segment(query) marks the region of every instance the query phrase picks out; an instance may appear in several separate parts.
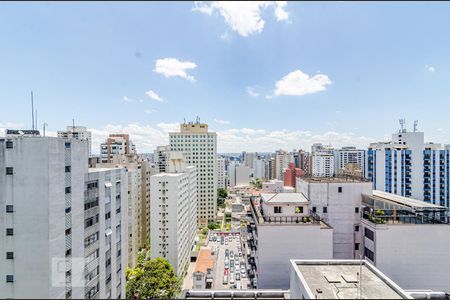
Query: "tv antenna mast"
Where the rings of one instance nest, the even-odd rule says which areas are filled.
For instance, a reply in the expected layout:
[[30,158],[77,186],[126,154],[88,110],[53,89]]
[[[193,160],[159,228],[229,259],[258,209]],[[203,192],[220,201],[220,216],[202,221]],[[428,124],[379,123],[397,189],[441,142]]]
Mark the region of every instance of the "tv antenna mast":
[[33,91],[31,91],[31,104],[32,120],[32,130],[34,130],[35,123],[34,120],[34,106],[33,95]]
[[417,132],[418,120],[415,120],[414,123],[414,127],[413,131],[416,132]]

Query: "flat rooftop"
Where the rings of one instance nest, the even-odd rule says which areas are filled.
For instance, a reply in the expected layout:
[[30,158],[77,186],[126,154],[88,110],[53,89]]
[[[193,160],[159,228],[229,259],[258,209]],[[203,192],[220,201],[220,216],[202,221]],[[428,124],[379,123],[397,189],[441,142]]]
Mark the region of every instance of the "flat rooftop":
[[[309,295],[310,296],[306,298],[329,299],[413,299],[401,288],[375,267],[366,261],[354,260],[291,260],[291,264],[296,269],[297,275]],[[360,285],[360,279],[359,272],[362,272],[362,288]],[[362,298],[359,293],[362,292]]]
[[301,193],[261,193],[260,196],[262,200],[266,203],[293,203],[291,204],[299,203],[306,204],[304,203],[309,203],[308,199]]
[[290,299],[289,290],[276,290],[264,289],[234,290],[230,289],[226,290],[209,290],[183,290],[182,294],[180,298],[183,299],[248,299]]
[[371,182],[371,181],[362,177],[360,177],[348,175],[348,176],[327,177],[312,177],[310,176],[300,177],[301,180],[311,183],[345,183],[366,182]]

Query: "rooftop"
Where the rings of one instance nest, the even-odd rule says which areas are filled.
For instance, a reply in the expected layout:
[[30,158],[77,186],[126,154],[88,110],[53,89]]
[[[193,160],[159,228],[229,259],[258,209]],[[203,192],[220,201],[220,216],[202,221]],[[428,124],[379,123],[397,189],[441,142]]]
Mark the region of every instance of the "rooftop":
[[[409,299],[413,299],[401,288],[375,267],[366,261],[352,260],[291,260],[291,263],[298,276],[301,283],[309,295],[305,298],[330,299]],[[360,284],[361,279],[362,287]]]
[[213,269],[214,265],[214,260],[211,254],[211,250],[210,248],[202,247],[200,250],[199,255],[198,253],[197,261],[194,268],[194,273],[197,272],[201,272],[205,274],[206,274],[208,269]]
[[421,209],[425,208],[438,209],[446,209],[445,207],[429,203],[423,201],[394,194],[386,192],[375,190],[373,192],[373,198],[379,200],[383,201],[384,200],[412,208]]
[[290,299],[289,294],[289,290],[280,290],[260,289],[238,290],[211,290],[184,290],[180,298],[183,299]]
[[308,176],[300,177],[300,179],[306,182],[311,183],[345,183],[366,182],[370,182],[370,180],[357,176],[352,176],[348,175],[346,176],[342,175],[344,176],[330,177],[316,177]]
[[299,203],[308,203],[308,199],[301,193],[261,193],[260,196],[262,200],[266,203],[294,203],[292,204]]

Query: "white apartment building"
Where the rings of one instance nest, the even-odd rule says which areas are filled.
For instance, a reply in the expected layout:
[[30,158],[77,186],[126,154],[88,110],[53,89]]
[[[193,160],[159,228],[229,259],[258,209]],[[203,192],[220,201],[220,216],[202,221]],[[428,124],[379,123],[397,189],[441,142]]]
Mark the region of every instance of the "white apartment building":
[[342,148],[334,151],[335,159],[335,173],[343,169],[347,168],[351,165],[357,169],[361,170],[361,176],[365,176],[367,169],[367,163],[366,165],[367,157],[367,150],[356,149],[356,147],[342,147]]
[[82,126],[67,126],[65,131],[57,131],[57,135],[58,137],[67,138],[76,138],[82,140],[87,140],[88,142],[88,152],[89,156],[91,155],[92,139],[92,135],[90,131],[88,131],[86,127]]
[[448,208],[424,202],[420,200],[400,196],[380,191],[373,191],[373,194],[363,195],[362,205],[363,209],[363,216],[360,233],[362,241],[361,248],[364,257],[384,273],[395,281],[403,288],[407,290],[426,290],[444,293],[450,291],[450,279],[449,275],[450,263],[449,255],[450,243],[450,228],[448,216]]
[[360,207],[362,194],[367,194],[371,193],[371,182],[361,179],[355,179],[342,177],[328,178],[312,178],[304,177],[296,179],[296,188],[298,193],[302,193],[309,201],[311,211],[319,216],[331,226],[333,227],[333,258],[338,259],[348,259],[359,258],[359,252],[361,240],[359,227],[361,219]]
[[234,162],[233,162],[229,164],[228,172],[230,179],[230,187],[240,186],[243,185],[247,185],[248,187],[250,180],[250,168],[244,165],[241,165]]
[[170,151],[170,145],[165,145],[167,146],[158,146],[154,152],[155,162],[159,169],[160,174],[161,173],[165,173],[168,168],[169,160],[168,156]]
[[227,187],[226,180],[226,173],[225,158],[221,157],[218,157],[217,160],[217,187],[220,188],[225,188]]
[[113,159],[114,155],[122,155],[135,154],[136,150],[135,146],[130,139],[128,134],[110,134],[106,141],[100,145],[100,163],[110,163]]
[[254,162],[253,178],[266,178],[266,161],[261,159],[257,159]]
[[216,216],[217,206],[217,138],[216,132],[209,132],[207,124],[189,122],[180,124],[180,132],[173,132],[169,133],[170,145],[172,151],[182,151],[185,155],[186,161],[186,165],[192,165],[197,167],[198,177],[198,223],[205,224],[209,221],[214,220]]
[[316,150],[312,155],[312,176],[317,177],[330,177],[334,176],[335,172],[335,159],[333,149],[329,148],[325,148]]
[[290,153],[286,151],[282,150],[277,150],[275,153],[275,178],[279,180],[284,180],[284,170],[288,168],[290,163],[294,161],[293,159],[293,155]]
[[197,170],[195,166],[184,167],[183,154],[179,152],[171,156],[168,173],[161,173],[151,176],[151,216],[150,220],[151,226],[151,259],[161,257],[169,261],[177,275],[181,275],[190,260],[190,254],[195,241],[197,218]]
[[152,168],[148,161],[136,154],[121,155],[114,155],[111,163],[96,164],[96,168],[124,168],[128,170],[128,185],[127,208],[128,234],[127,265],[132,268],[136,268],[138,251],[147,247],[150,237],[150,176],[157,173],[157,168]]
[[123,195],[127,194],[125,169],[112,170],[108,169],[91,172],[88,168],[87,142],[83,140],[33,136],[35,137],[12,137],[0,138],[0,186],[0,236],[0,252],[5,254],[0,260],[0,298],[116,298],[125,296],[125,255],[121,254],[126,248],[126,229],[123,225],[126,215],[120,211],[125,202]]
[[257,153],[251,152],[243,152],[243,157],[244,165],[250,168],[250,169],[254,169],[254,161],[255,161],[257,157]]
[[450,147],[447,146],[443,148],[440,144],[428,143],[424,143],[424,132],[409,132],[404,129],[396,133],[392,134],[392,141],[385,143],[374,143],[369,146],[368,155],[368,166],[367,177],[373,181],[373,189],[388,192],[407,197],[409,197],[442,206],[450,207],[450,185],[449,181],[450,173],[449,169],[450,163]]
[[308,202],[304,195],[297,193],[271,193],[262,195],[259,201],[251,201],[250,222],[248,226],[249,238],[246,246],[249,250],[247,254],[250,269],[249,276],[250,280],[256,279],[258,288],[271,289],[289,289],[290,259],[294,257],[305,259],[331,259],[333,255],[333,230],[329,225],[322,221],[316,216],[311,215]]

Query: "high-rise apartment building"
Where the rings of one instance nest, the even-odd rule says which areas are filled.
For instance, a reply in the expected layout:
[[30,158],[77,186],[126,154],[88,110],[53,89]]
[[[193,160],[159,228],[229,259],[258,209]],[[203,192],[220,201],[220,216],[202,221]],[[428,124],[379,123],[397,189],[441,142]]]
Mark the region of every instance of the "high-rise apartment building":
[[440,144],[428,143],[424,143],[424,132],[409,132],[403,129],[397,133],[393,134],[391,142],[379,143],[374,143],[369,146],[368,155],[368,166],[367,177],[373,181],[373,189],[384,191],[407,197],[410,197],[443,206],[449,207],[450,193],[450,186],[449,182],[450,174],[450,147],[446,146],[443,149]]
[[254,161],[254,165],[253,176],[255,178],[266,178],[266,161],[262,159],[259,158]]
[[134,144],[130,140],[128,134],[110,134],[106,141],[100,145],[100,161],[103,163],[108,163],[112,161],[114,155],[121,154],[131,154],[136,153],[136,149]]
[[65,131],[58,131],[57,134],[58,137],[67,138],[74,138],[82,140],[87,140],[88,144],[88,154],[91,155],[92,135],[90,131],[88,131],[86,127],[82,126],[67,126]]
[[226,188],[227,184],[225,183],[227,182],[226,178],[227,178],[226,174],[227,172],[226,171],[225,158],[222,157],[218,157],[217,160],[217,187],[220,188]]
[[320,151],[315,151],[313,155],[312,156],[312,176],[317,177],[330,177],[334,176],[335,172],[335,163],[334,159],[335,159],[332,149],[331,151],[325,150],[318,150]]
[[168,168],[169,160],[168,156],[170,151],[170,145],[165,145],[167,146],[158,146],[154,152],[154,154],[155,162],[158,168],[160,173],[166,172]]
[[190,254],[195,241],[197,218],[197,170],[195,166],[184,167],[183,153],[179,152],[171,152],[170,159],[169,169],[167,173],[161,173],[151,176],[151,205],[152,205],[150,222],[151,224],[151,259],[161,257],[169,261],[177,275],[181,275],[190,260]]
[[289,163],[293,162],[293,158],[292,154],[286,151],[282,150],[277,150],[275,153],[275,170],[276,176],[275,178],[279,180],[284,180],[284,170],[288,168],[289,167]]
[[9,137],[0,138],[0,206],[0,252],[5,254],[0,258],[0,298],[119,298],[125,296],[125,254],[126,228],[122,225],[125,221],[125,213],[120,210],[125,204],[125,196],[127,192],[126,170],[120,169],[88,170],[88,160],[87,141],[72,139],[34,136],[24,137]]
[[197,167],[198,177],[198,222],[205,225],[207,222],[215,219],[217,207],[217,136],[215,132],[208,131],[208,125],[198,122],[194,123],[192,122],[180,124],[180,132],[173,132],[169,133],[171,151],[182,151],[185,155],[187,165],[192,165]]
[[342,147],[342,148],[334,151],[335,157],[335,173],[345,169],[347,170],[351,168],[358,171],[361,176],[365,177],[367,164],[366,165],[367,157],[367,150],[357,149],[354,147]]
[[136,154],[122,154],[113,156],[111,163],[96,164],[96,168],[123,168],[127,169],[128,179],[127,211],[128,219],[127,217],[128,234],[127,265],[132,268],[136,267],[138,251],[148,246],[150,235],[150,176],[157,173],[157,168],[152,167],[147,160]]

